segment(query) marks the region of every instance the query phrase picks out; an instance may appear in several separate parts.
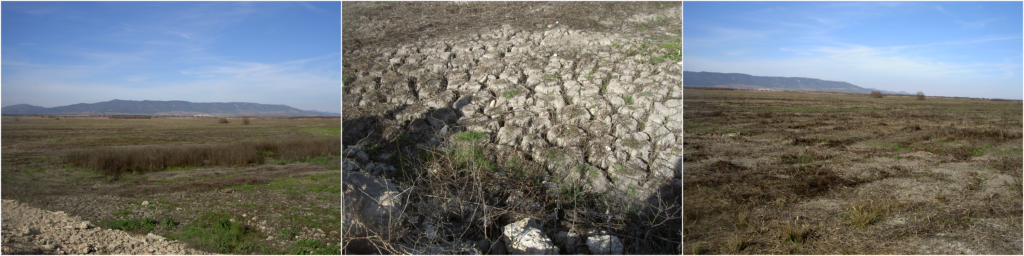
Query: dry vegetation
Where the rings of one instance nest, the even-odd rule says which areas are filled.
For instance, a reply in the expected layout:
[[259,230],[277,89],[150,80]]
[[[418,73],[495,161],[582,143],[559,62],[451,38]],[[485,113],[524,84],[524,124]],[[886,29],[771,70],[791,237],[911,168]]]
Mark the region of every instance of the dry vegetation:
[[238,119],[220,124],[216,119],[164,117],[148,119],[68,116],[58,121],[50,117],[21,116],[2,118],[2,189],[4,199],[13,199],[50,211],[63,211],[105,228],[125,229],[143,235],[150,232],[183,242],[208,252],[234,254],[340,254],[340,120],[336,118],[254,118],[248,126]]
[[177,167],[232,166],[250,166],[263,164],[266,160],[266,156],[273,155],[282,160],[299,161],[323,155],[338,155],[341,150],[338,138],[321,138],[284,141],[244,142],[228,144],[206,145],[173,145],[110,147],[101,149],[80,150],[69,154],[65,158],[68,163],[78,167],[102,171],[105,175],[118,177],[126,173],[145,173]]
[[915,100],[915,95],[882,97],[873,91],[870,98],[859,94],[685,90],[684,95],[684,254],[1022,254],[1021,216],[1022,208],[1022,104],[1017,102],[953,99],[932,96],[928,101]]
[[[656,192],[642,207],[630,207],[627,202],[603,195],[584,191],[585,184],[562,183],[549,177],[544,165],[531,161],[523,153],[491,148],[483,133],[464,132],[452,134],[439,146],[410,145],[400,137],[391,142],[368,147],[379,152],[395,152],[391,148],[411,148],[416,150],[402,150],[394,164],[400,170],[396,177],[389,177],[403,188],[412,188],[404,203],[408,206],[404,213],[419,222],[436,224],[439,238],[419,232],[412,232],[416,226],[410,221],[390,224],[387,229],[372,231],[367,234],[345,233],[342,238],[346,253],[416,254],[417,250],[437,247],[443,241],[457,242],[486,240],[495,241],[501,236],[504,225],[529,217],[538,219],[551,239],[559,231],[582,233],[591,230],[605,230],[621,239],[626,254],[679,254],[681,250],[681,191],[670,189]],[[465,250],[436,251],[440,254],[461,254]],[[569,252],[584,252],[585,243],[581,243],[580,249]],[[481,253],[494,253],[484,249]]]

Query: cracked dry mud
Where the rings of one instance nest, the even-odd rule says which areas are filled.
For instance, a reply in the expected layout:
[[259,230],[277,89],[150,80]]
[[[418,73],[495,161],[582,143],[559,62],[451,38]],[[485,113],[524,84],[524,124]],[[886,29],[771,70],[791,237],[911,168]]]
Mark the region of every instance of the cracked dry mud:
[[[680,187],[682,155],[682,84],[680,56],[681,12],[679,4],[636,4],[622,12],[597,3],[561,3],[543,4],[425,3],[419,8],[440,14],[412,13],[399,18],[382,18],[371,10],[407,11],[417,8],[399,4],[346,3],[343,7],[344,19],[343,145],[370,148],[392,141],[411,141],[418,145],[401,145],[400,152],[414,152],[418,148],[442,145],[443,136],[461,132],[485,133],[488,151],[499,157],[522,159],[545,166],[547,181],[584,183],[585,191],[635,203],[651,200],[667,187]],[[353,169],[389,159],[371,154],[368,158],[343,160],[353,162]],[[394,173],[366,171],[376,176],[390,177]],[[482,14],[463,14],[465,10],[480,10]],[[480,23],[467,22],[469,15]]]
[[[537,31],[521,30],[509,25],[485,28],[458,36],[426,39],[395,47],[374,48],[365,47],[345,52],[344,72],[346,76],[343,99],[345,105],[344,142],[348,146],[374,134],[372,117],[394,125],[386,129],[401,129],[420,141],[430,141],[435,133],[447,126],[451,129],[485,133],[498,150],[524,155],[536,161],[548,164],[552,174],[559,174],[556,165],[574,167],[582,165],[599,169],[590,191],[603,192],[611,188],[637,187],[647,192],[680,175],[674,171],[681,164],[681,63],[656,59],[673,51],[659,46],[659,42],[626,33],[592,32],[552,23]],[[664,13],[672,19],[677,19],[679,14],[668,7]],[[554,154],[565,154],[565,161],[553,161]],[[678,31],[663,31],[666,37],[678,36]],[[645,52],[640,45],[650,46]]]

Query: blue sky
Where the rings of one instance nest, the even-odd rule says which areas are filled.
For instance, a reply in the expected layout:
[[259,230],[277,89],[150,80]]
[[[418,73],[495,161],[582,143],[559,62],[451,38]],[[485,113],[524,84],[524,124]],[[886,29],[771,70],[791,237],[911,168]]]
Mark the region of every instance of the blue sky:
[[926,95],[1021,99],[1024,92],[1022,23],[1022,1],[1012,2],[684,2],[684,70],[731,73],[742,73],[759,76],[803,77],[849,82],[857,86],[914,93],[922,90]]
[[181,100],[195,102],[246,102],[286,105],[300,109],[339,112],[341,103],[340,2],[4,2],[2,6],[2,79],[2,105],[29,104],[46,107],[114,100]]

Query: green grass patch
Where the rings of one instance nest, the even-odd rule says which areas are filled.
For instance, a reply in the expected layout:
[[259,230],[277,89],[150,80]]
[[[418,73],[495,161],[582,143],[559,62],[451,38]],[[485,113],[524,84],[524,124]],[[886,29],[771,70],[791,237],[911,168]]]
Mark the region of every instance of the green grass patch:
[[135,214],[131,211],[129,210],[125,210],[123,211],[114,213],[114,216],[119,217],[124,217],[129,216]]
[[148,233],[152,231],[154,227],[160,224],[160,223],[150,218],[145,218],[141,220],[134,218],[130,219],[124,220],[108,220],[103,222],[104,226],[106,226],[111,229],[120,230],[131,232],[141,231],[143,230]]
[[219,211],[206,214],[189,224],[180,232],[171,234],[167,236],[170,239],[178,240],[195,245],[204,250],[225,254],[239,254],[266,253],[267,248],[256,243],[261,240],[258,234],[236,220],[242,219],[226,212]]
[[985,154],[987,150],[988,149],[994,147],[991,145],[983,145],[981,146],[970,150],[970,154],[977,157]]
[[486,134],[482,132],[462,132],[456,135],[457,140],[464,141],[476,141],[478,140],[487,138]]
[[275,237],[281,240],[290,240],[294,238],[297,234],[297,232],[291,229],[287,228],[283,228],[276,231],[274,235],[275,235]]
[[1000,156],[1024,156],[1024,155],[1021,150],[997,150],[993,153]]
[[170,166],[172,167],[167,167],[162,169],[161,171],[186,171],[196,169],[200,167],[194,166]]
[[665,42],[659,45],[660,47],[665,49],[681,51],[681,44],[676,42]]
[[495,170],[497,166],[492,161],[488,160],[482,149],[476,146],[469,146],[456,149],[448,152],[455,164],[461,168],[480,167],[489,170]]
[[256,186],[257,185],[238,185],[230,187],[237,190],[245,190],[254,191]]
[[516,96],[521,92],[517,89],[515,90],[506,91],[502,93],[503,97],[508,98],[512,98]]
[[340,136],[341,134],[341,128],[339,127],[317,127],[315,128],[308,128],[301,130],[303,131],[322,136]]
[[313,175],[295,178],[283,178],[274,180],[267,184],[264,188],[275,190],[284,190],[284,194],[299,194],[309,192],[323,192],[337,194],[341,194],[340,175],[333,173],[328,173],[324,174]]

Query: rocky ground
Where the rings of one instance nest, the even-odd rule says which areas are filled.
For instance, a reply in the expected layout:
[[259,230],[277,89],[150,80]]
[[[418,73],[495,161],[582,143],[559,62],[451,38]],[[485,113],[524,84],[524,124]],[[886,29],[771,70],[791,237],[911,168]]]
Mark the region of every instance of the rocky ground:
[[[681,190],[682,135],[681,32],[681,5],[675,3],[347,3],[343,4],[343,74],[343,144],[347,146],[344,181],[350,188],[343,197],[355,200],[361,194],[376,202],[401,194],[403,165],[400,155],[415,155],[423,149],[442,147],[451,136],[480,138],[485,160],[501,163],[522,161],[540,166],[542,183],[553,191],[568,184],[580,185],[581,193],[624,203],[623,214],[632,209],[642,209]],[[615,230],[577,230],[560,234],[557,222],[520,216],[490,226],[514,225],[525,230],[535,226],[545,240],[554,237],[559,248],[524,249],[508,244],[501,252],[577,252],[565,242],[617,237],[606,232]],[[478,243],[479,252],[495,252],[491,245],[500,239],[491,236],[475,241],[448,238],[444,243]],[[429,233],[445,227],[415,223],[413,233]],[[365,192],[369,183],[385,185],[382,193],[371,197]],[[364,214],[345,219],[376,219],[380,214]],[[517,200],[515,193],[501,195],[498,201]],[[636,243],[627,243],[627,251],[639,252]],[[360,208],[346,203],[346,215]],[[565,216],[554,208],[554,217]],[[413,168],[412,172],[423,172],[425,168]],[[492,204],[499,209],[505,204]]]
[[92,253],[105,254],[208,254],[189,248],[185,245],[150,233],[145,236],[135,236],[123,231],[106,229],[97,227],[88,221],[83,221],[79,218],[70,216],[61,211],[51,212],[18,203],[14,200],[3,200],[3,209],[2,213],[3,223],[3,242],[2,253],[7,254],[88,254]]

